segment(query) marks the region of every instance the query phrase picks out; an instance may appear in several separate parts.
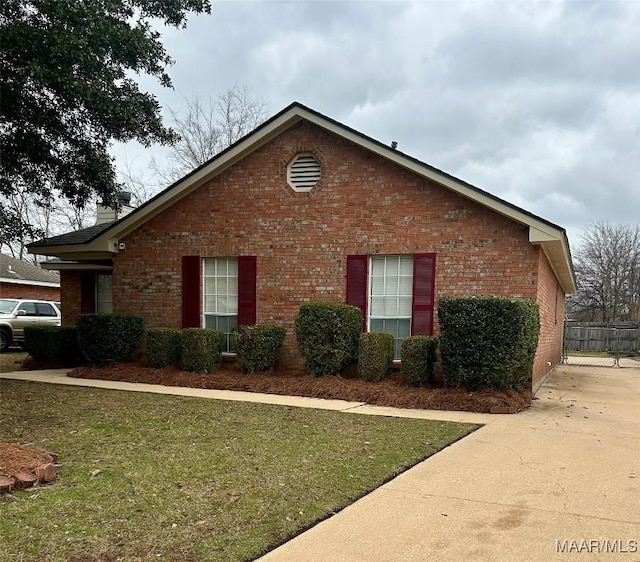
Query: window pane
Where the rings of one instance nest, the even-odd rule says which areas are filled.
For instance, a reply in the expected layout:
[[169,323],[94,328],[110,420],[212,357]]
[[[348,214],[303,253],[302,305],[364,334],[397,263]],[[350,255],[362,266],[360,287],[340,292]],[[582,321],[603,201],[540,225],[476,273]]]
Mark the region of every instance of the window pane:
[[372,278],[371,283],[372,295],[380,296],[384,295],[384,279],[380,277],[375,277],[377,278]]
[[385,260],[384,257],[380,258],[381,257],[372,258],[371,264],[372,266],[372,276],[377,277],[382,277],[384,274],[384,264]]
[[410,317],[412,313],[412,297],[399,297],[398,314],[399,317]]
[[227,275],[237,277],[237,259],[233,258],[230,258],[227,260],[228,264]]
[[381,298],[371,298],[371,316],[384,316],[384,300]]
[[206,296],[204,300],[204,312],[207,313],[214,313],[216,312],[215,303],[215,297],[207,296]]
[[400,259],[400,275],[406,275],[413,276],[413,258],[410,256],[402,256]]
[[398,321],[398,338],[403,339],[410,336],[410,319],[402,319]]
[[399,269],[399,258],[388,255],[386,263],[386,276],[397,276]]
[[215,274],[215,259],[205,259],[204,262],[204,274],[208,276],[214,276]]
[[228,294],[230,295],[237,296],[238,292],[237,281],[237,277],[232,277],[228,279]]
[[404,296],[412,296],[412,284],[413,280],[412,277],[399,277],[399,287],[398,294]]
[[215,278],[207,277],[204,281],[204,290],[205,294],[215,294]]
[[370,324],[370,331],[373,332],[380,332],[384,331],[384,320],[380,319],[371,319]]
[[228,286],[227,279],[225,278],[218,278],[216,284],[216,294],[219,295],[226,295]]
[[50,304],[46,303],[37,303],[37,307],[38,313],[41,316],[56,316],[55,312],[53,308]]
[[398,315],[398,311],[397,298],[395,297],[384,297],[384,316],[389,317],[393,317]]
[[227,297],[225,296],[217,296],[216,299],[216,312],[219,314],[225,314],[228,312]]
[[398,277],[387,277],[386,281],[386,285],[385,294],[389,296],[394,296],[398,294]]

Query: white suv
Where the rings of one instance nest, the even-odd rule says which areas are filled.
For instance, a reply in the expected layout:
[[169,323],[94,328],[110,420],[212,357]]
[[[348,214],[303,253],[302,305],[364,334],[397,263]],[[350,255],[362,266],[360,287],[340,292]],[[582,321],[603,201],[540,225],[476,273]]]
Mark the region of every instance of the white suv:
[[5,352],[12,343],[24,345],[24,330],[25,326],[44,325],[61,326],[61,316],[59,303],[51,301],[28,299],[18,299],[2,298],[0,302],[0,353]]

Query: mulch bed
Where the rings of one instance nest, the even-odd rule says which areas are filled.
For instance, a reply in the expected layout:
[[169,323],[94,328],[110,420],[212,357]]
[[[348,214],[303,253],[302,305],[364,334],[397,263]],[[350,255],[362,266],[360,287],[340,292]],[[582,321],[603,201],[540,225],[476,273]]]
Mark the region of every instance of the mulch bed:
[[377,383],[371,383],[361,380],[353,370],[345,375],[316,378],[292,369],[279,369],[273,372],[245,374],[234,364],[223,364],[221,368],[210,374],[195,374],[172,368],[155,369],[139,364],[127,363],[102,368],[83,366],[75,369],[69,373],[70,377],[144,383],[209,389],[243,391],[283,395],[290,395],[363,402],[374,405],[404,408],[448,410],[488,413],[516,413],[529,407],[532,399],[531,392],[500,391],[488,389],[473,391],[462,388],[411,388],[406,385],[400,373],[396,372],[389,378]]

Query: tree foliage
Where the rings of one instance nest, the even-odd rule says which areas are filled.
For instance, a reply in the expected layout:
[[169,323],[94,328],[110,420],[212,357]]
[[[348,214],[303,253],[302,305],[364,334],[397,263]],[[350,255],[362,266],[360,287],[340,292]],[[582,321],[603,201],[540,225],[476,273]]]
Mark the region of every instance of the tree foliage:
[[[169,144],[176,140],[176,133],[162,123],[159,104],[155,97],[140,90],[132,75],[143,73],[155,77],[165,87],[172,86],[166,68],[173,63],[160,41],[160,33],[152,27],[152,19],[180,29],[185,26],[187,12],[209,13],[210,0],[4,0],[0,4],[0,98],[0,195],[9,196],[20,190],[26,191],[42,206],[48,206],[59,194],[81,209],[93,195],[110,204],[115,204],[119,187],[108,148],[111,142],[136,140],[146,146],[155,143]],[[18,216],[4,204],[0,209],[0,227],[11,227],[14,236],[29,232],[30,224],[27,218]]]
[[584,234],[575,256],[578,290],[571,302],[571,316],[580,320],[605,322],[628,321],[640,321],[640,224],[626,225],[614,225],[606,223],[594,223]]

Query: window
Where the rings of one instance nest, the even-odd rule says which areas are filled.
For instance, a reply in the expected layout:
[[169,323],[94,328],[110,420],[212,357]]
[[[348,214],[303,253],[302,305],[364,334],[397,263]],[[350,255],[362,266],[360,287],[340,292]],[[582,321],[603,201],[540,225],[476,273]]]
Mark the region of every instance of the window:
[[395,340],[395,358],[400,358],[402,339],[411,335],[433,335],[436,254],[430,253],[408,255],[384,255],[380,256],[352,255],[347,256],[346,273],[346,302],[361,309],[363,319],[363,330],[380,331],[391,333]]
[[25,312],[27,316],[35,316],[37,315],[36,308],[36,303],[32,302],[24,302],[19,306],[18,311],[23,311]]
[[223,351],[231,352],[231,332],[233,327],[237,325],[238,319],[238,260],[234,258],[205,258],[204,263],[204,327],[224,332],[226,342]]
[[58,316],[53,306],[47,303],[36,303],[37,312],[39,316]]
[[113,313],[113,301],[112,278],[112,274],[97,274],[95,278],[96,280],[96,304],[95,308],[97,313]]
[[319,181],[321,176],[321,165],[312,154],[300,154],[293,159],[289,165],[287,171],[287,179],[289,184],[295,191],[302,192],[308,192],[312,191]]
[[399,358],[403,339],[411,335],[412,301],[413,273],[413,256],[375,256],[371,258],[370,269],[369,298],[369,331],[390,333],[394,336],[395,344],[395,357]]

